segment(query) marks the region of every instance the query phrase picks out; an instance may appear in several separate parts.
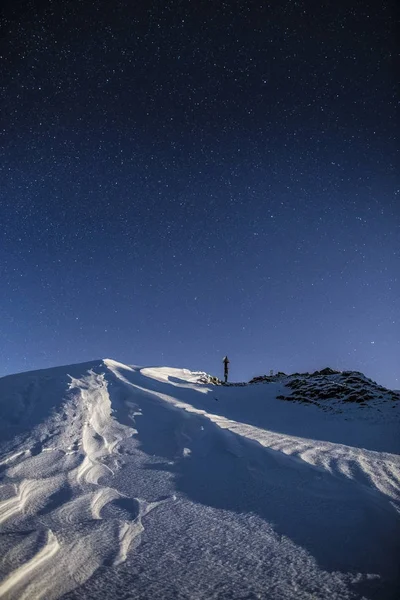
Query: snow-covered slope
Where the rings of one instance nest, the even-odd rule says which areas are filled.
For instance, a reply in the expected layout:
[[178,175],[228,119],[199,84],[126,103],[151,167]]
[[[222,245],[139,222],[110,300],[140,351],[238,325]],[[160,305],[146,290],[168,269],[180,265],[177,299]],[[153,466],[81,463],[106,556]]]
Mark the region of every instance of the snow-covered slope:
[[335,374],[266,378],[264,382],[239,386],[212,385],[205,374],[178,369],[129,367],[111,360],[105,360],[0,378],[0,524],[1,530],[0,597],[12,599],[94,598],[177,599],[328,599],[367,598],[383,600],[397,597],[400,550],[399,512],[400,508],[400,403],[397,397],[376,388],[360,374]]

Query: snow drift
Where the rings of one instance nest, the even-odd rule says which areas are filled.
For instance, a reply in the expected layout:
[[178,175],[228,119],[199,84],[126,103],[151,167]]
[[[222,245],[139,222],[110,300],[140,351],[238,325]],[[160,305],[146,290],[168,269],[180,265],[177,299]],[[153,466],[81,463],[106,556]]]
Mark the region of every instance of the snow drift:
[[266,378],[250,385],[213,386],[206,374],[168,368],[139,368],[105,360],[0,378],[0,524],[1,530],[0,597],[9,599],[102,598],[218,599],[229,598],[310,599],[395,598],[398,591],[400,485],[400,397],[357,374],[320,373],[315,375]]

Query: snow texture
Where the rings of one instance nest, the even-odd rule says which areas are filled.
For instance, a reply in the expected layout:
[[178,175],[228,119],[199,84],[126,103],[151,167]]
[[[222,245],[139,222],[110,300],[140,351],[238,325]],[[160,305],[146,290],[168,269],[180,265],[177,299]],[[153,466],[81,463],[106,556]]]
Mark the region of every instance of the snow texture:
[[163,367],[145,368],[127,366],[109,359],[0,378],[0,597],[10,600],[101,598],[202,600],[209,599],[357,599],[388,600],[398,597],[400,553],[400,397],[357,373],[322,372],[310,375],[264,377],[248,385],[216,385],[206,373]]

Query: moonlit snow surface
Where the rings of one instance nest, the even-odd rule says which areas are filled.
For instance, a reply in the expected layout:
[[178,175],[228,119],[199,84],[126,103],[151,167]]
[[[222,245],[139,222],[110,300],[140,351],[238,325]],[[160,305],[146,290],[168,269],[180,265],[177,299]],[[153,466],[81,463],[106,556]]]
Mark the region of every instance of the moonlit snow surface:
[[381,394],[368,405],[328,400],[321,406],[276,399],[285,389],[285,379],[243,386],[221,386],[208,383],[205,374],[170,368],[139,368],[105,360],[0,378],[0,524],[1,528],[0,597],[11,600],[94,599],[284,599],[395,599],[399,590],[400,524],[399,401]]

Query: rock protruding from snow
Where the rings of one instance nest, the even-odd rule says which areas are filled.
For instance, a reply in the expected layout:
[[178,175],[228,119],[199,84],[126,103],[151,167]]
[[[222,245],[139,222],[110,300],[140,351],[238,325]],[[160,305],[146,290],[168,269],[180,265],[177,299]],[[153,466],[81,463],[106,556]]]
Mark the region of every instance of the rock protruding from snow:
[[[276,399],[315,405],[326,411],[342,412],[344,403],[352,403],[361,408],[366,408],[374,410],[369,416],[381,419],[380,408],[386,406],[393,406],[400,401],[400,392],[389,390],[366,377],[362,373],[355,371],[345,371],[341,372],[330,368],[312,373],[297,373],[290,375],[280,373],[270,376],[260,376],[252,379],[249,384],[266,383],[281,383],[282,387]],[[395,419],[397,415],[392,414]]]
[[400,394],[386,388],[367,378],[362,373],[349,371],[339,372],[330,372],[326,370],[307,376],[292,376],[285,383],[288,393],[279,395],[278,399],[307,403],[313,403],[325,409],[329,406],[331,410],[342,410],[342,403],[356,403],[362,408],[378,408],[386,403],[393,406],[393,402],[400,402]]

